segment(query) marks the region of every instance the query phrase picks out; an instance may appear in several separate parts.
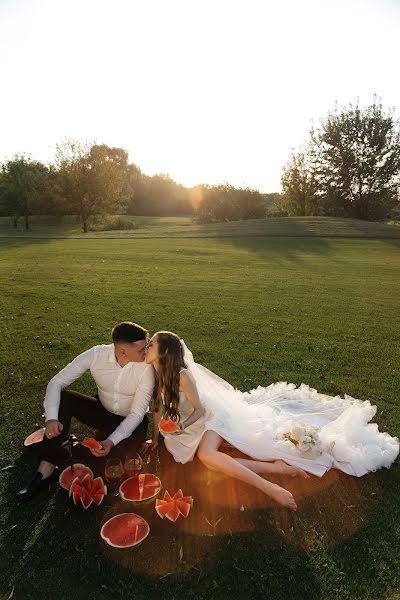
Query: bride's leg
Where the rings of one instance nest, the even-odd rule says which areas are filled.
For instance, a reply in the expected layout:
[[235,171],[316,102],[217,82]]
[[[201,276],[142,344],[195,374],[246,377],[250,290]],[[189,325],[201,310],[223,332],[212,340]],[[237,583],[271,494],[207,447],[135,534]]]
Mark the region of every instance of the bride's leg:
[[206,431],[200,443],[197,453],[198,457],[205,466],[212,470],[218,471],[237,479],[245,482],[259,489],[278,503],[291,509],[296,510],[297,506],[291,493],[277,485],[265,480],[246,466],[242,464],[235,459],[223,453],[218,450],[223,439],[216,432],[210,431]]
[[305,479],[311,478],[309,477],[311,476],[299,467],[286,464],[283,460],[275,460],[274,462],[260,461],[248,459],[235,458],[235,460],[254,472],[258,474],[274,473],[275,474],[282,474],[294,477],[299,476]]

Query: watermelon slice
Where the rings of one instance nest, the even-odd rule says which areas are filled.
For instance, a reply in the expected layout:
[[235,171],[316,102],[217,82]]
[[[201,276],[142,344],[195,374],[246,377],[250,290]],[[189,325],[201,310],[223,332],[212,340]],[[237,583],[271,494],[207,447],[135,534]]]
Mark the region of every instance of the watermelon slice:
[[120,485],[119,492],[122,499],[134,502],[140,502],[152,499],[160,493],[161,485],[161,481],[154,474],[142,473],[137,476],[131,477],[126,480]]
[[72,481],[77,478],[81,481],[88,473],[93,479],[93,473],[91,469],[83,464],[77,463],[70,466],[63,470],[59,477],[59,482],[62,488],[69,490],[71,485]]
[[43,427],[38,430],[34,432],[27,437],[24,442],[24,446],[29,446],[43,441],[45,429],[45,427]]
[[102,446],[98,441],[91,437],[87,437],[83,439],[82,445],[92,450],[101,450],[102,448]]
[[101,477],[93,479],[91,475],[87,473],[81,481],[77,476],[71,484],[69,494],[76,506],[80,499],[80,502],[86,510],[94,501],[99,506],[107,493],[107,489]]
[[191,508],[193,504],[193,498],[190,496],[184,496],[182,491],[180,488],[172,497],[167,490],[164,495],[164,499],[157,499],[156,502],[155,509],[158,515],[162,518],[166,517],[171,521],[175,522],[180,515],[187,519]]
[[128,548],[136,545],[143,541],[148,535],[150,531],[150,528],[147,522],[141,517],[133,513],[121,513],[109,519],[103,526],[100,533],[101,537],[110,545],[116,548]]
[[159,423],[159,429],[162,434],[169,434],[178,432],[180,429],[176,423],[170,419],[161,419]]

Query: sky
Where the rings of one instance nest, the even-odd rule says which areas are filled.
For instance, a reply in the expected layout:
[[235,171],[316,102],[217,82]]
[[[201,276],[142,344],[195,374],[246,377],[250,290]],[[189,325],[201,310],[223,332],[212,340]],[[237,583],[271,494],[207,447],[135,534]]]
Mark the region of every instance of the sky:
[[183,185],[229,182],[238,186],[250,186],[265,192],[279,191],[281,172],[293,149],[297,151],[307,138],[311,123],[318,124],[336,104],[346,105],[359,99],[362,107],[368,105],[377,93],[385,108],[396,107],[395,116],[400,117],[400,92],[398,32],[400,28],[400,0],[0,0],[0,53],[1,69],[0,116],[0,162],[18,153],[25,153],[45,162],[52,162],[56,144],[69,137],[126,148],[130,158],[145,174],[166,173]]

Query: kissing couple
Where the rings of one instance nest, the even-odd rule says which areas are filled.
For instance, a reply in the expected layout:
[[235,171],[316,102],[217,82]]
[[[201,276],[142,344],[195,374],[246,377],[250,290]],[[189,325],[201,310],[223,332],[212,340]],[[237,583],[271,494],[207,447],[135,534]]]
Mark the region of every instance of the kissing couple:
[[[47,387],[44,401],[46,424],[38,470],[29,484],[18,493],[17,500],[21,502],[30,500],[54,478],[55,467],[66,461],[66,451],[63,445],[68,436],[72,417],[101,432],[101,449],[89,451],[98,459],[111,455],[127,454],[144,442],[149,451],[158,446],[160,418],[169,418],[177,423],[178,432],[163,435],[166,447],[177,463],[187,463],[196,455],[206,467],[242,481],[260,490],[279,504],[293,510],[298,508],[291,492],[265,478],[269,473],[309,478],[310,474],[321,477],[332,467],[357,477],[384,467],[389,468],[399,454],[399,439],[378,431],[377,424],[369,423],[378,409],[367,401],[360,401],[347,395],[343,398],[324,395],[304,384],[300,386],[279,382],[242,393],[207,368],[195,362],[192,354],[177,334],[166,331],[157,332],[150,338],[147,330],[138,324],[124,321],[112,328],[112,343],[95,346],[82,353],[51,379]],[[93,397],[65,389],[89,369],[98,389],[97,397]],[[234,458],[219,450],[224,441],[240,451],[247,458]],[[154,433],[152,439],[145,442],[148,422],[146,414],[151,403]]]

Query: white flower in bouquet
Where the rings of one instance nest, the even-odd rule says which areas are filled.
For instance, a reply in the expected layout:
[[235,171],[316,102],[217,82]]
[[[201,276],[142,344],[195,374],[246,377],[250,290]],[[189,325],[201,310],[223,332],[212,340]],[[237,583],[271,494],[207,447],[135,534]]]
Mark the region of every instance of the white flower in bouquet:
[[305,424],[300,422],[297,422],[292,425],[290,431],[283,432],[282,437],[295,445],[300,452],[306,452],[312,450],[316,452],[322,453],[322,445],[319,438],[319,434],[320,428],[315,426]]

